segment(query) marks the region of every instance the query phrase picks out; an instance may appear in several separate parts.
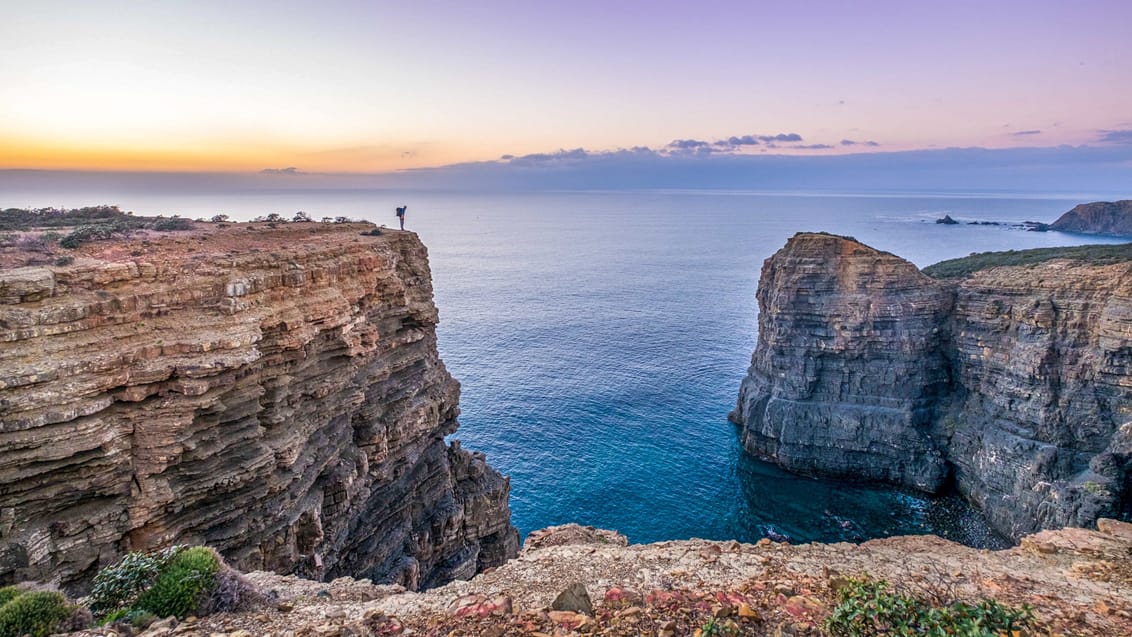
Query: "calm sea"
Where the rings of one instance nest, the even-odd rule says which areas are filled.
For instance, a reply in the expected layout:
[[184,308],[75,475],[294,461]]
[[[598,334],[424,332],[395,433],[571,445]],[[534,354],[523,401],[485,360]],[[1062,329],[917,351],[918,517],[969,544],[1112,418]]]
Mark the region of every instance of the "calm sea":
[[694,537],[754,541],[772,532],[799,541],[857,540],[894,534],[935,532],[976,546],[1000,546],[978,515],[956,497],[930,498],[911,493],[790,475],[741,453],[736,428],[726,421],[757,339],[755,291],[762,262],[798,230],[843,233],[922,265],[975,252],[1109,241],[1055,233],[1035,233],[1001,227],[934,224],[945,213],[961,221],[1051,221],[1080,201],[1005,197],[784,195],[735,192],[619,192],[492,194],[321,191],[256,194],[133,195],[128,193],[89,193],[45,198],[32,192],[6,197],[0,206],[117,204],[142,214],[179,214],[192,217],[226,213],[241,220],[275,211],[288,216],[301,209],[316,217],[346,215],[395,226],[394,206],[408,204],[407,227],[419,233],[430,251],[436,297],[441,313],[439,344],[442,357],[463,386],[460,437],[466,447],[485,451],[491,464],[511,477],[513,521],[523,533],[552,524],[575,522],[619,530],[636,543]]

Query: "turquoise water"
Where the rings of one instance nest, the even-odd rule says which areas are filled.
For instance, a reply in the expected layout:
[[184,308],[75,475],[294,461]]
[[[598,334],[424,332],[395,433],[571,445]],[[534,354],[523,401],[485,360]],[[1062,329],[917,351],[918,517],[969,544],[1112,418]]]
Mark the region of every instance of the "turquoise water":
[[134,195],[115,193],[73,195],[86,199],[38,201],[32,193],[0,205],[117,203],[143,214],[176,213],[192,217],[225,212],[236,218],[304,209],[314,217],[349,215],[395,226],[394,206],[408,204],[407,228],[417,231],[429,247],[440,319],[440,354],[463,387],[460,438],[466,447],[485,451],[491,464],[511,477],[513,521],[523,533],[552,524],[575,522],[616,529],[638,542],[695,537],[752,541],[770,534],[797,540],[855,540],[901,533],[934,532],[978,546],[1000,546],[978,515],[955,497],[931,498],[899,491],[794,476],[741,454],[736,428],[726,421],[757,339],[755,291],[762,262],[796,232],[820,230],[849,235],[923,265],[973,252],[1107,241],[1057,233],[1032,233],[1001,227],[933,224],[946,213],[961,221],[1052,221],[1077,200],[924,196],[821,196],[685,192],[494,194],[348,192],[295,192],[274,194]]

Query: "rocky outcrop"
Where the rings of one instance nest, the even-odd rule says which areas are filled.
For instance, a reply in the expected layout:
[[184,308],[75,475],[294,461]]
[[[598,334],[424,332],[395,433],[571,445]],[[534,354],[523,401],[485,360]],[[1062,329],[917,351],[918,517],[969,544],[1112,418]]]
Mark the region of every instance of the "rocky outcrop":
[[1096,202],[1078,205],[1058,218],[1049,228],[1053,230],[1068,232],[1125,236],[1132,236],[1132,200],[1123,200],[1115,202]]
[[[779,544],[765,539],[756,544],[692,540],[635,545],[606,541],[617,533],[569,526],[543,532],[544,543],[524,546],[519,558],[472,579],[417,593],[343,578],[324,584],[263,572],[248,574],[247,579],[277,602],[265,607],[212,615],[171,626],[169,621],[150,627],[143,637],[191,637],[273,635],[536,635],[573,634],[627,637],[709,634],[703,627],[714,627],[717,634],[760,635],[827,635],[819,627],[839,602],[839,592],[852,576],[881,578],[903,591],[939,605],[990,599],[1009,606],[1031,605],[1036,616],[1030,627],[1016,632],[1028,635],[1126,636],[1132,621],[1132,525],[1102,519],[1097,530],[1071,529],[1044,532],[1025,538],[1019,547],[993,552],[973,549],[930,536],[908,536],[874,540],[861,544]],[[567,590],[583,590],[593,603],[590,612],[555,611],[555,599]],[[74,633],[73,637],[110,637],[111,626]]]
[[426,250],[411,232],[363,236],[373,226],[305,223],[272,228],[264,224],[205,226],[170,237],[92,244],[79,250],[72,266],[22,268],[0,272],[0,583],[30,578],[80,588],[100,568],[127,552],[178,543],[211,544],[241,570],[266,569],[321,579],[349,575],[416,588],[468,577],[517,553],[518,535],[509,520],[509,482],[475,455],[443,440],[457,429],[459,386],[438,358],[434,328],[437,323]]
[[745,449],[801,473],[883,481],[933,492],[951,481],[984,511],[997,530],[1016,538],[1039,529],[1088,525],[1101,516],[1132,516],[1132,261],[1096,265],[1084,260],[1053,259],[1027,266],[983,267],[958,280],[939,281],[926,276],[908,262],[846,238],[820,234],[798,234],[764,264],[758,294],[760,311],[758,344],[731,419],[741,426]]

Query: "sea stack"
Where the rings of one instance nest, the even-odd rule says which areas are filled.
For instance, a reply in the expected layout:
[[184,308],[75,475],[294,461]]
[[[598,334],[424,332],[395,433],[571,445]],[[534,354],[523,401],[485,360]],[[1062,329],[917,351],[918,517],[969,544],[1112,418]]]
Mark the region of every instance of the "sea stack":
[[984,512],[997,530],[1015,539],[1039,529],[1090,525],[1099,517],[1132,517],[1132,256],[1091,261],[1087,249],[1070,258],[1033,259],[1026,265],[999,265],[983,254],[978,267],[952,279],[931,278],[906,261],[843,237],[801,232],[764,264],[757,294],[760,308],[758,343],[731,419],[741,426],[745,449],[801,473],[882,481],[932,492],[952,483]]
[[242,570],[265,569],[323,579],[349,575],[421,588],[468,576],[516,555],[519,539],[508,509],[509,481],[485,463],[483,456],[444,442],[457,428],[459,386],[438,358],[428,252],[413,233],[391,232],[372,237],[370,224],[199,224],[189,232],[83,245],[70,265],[24,267],[0,271],[0,583],[48,580],[75,590],[125,553],[179,543],[211,545]]
[[772,459],[788,470],[806,474],[872,480],[912,486],[931,493],[941,488],[948,474],[943,452],[930,432],[935,403],[947,390],[949,378],[940,329],[951,307],[948,291],[903,259],[834,235],[800,233],[764,263],[757,295],[760,313],[758,343],[747,378],[743,380],[733,420],[743,425],[743,443],[748,453]]

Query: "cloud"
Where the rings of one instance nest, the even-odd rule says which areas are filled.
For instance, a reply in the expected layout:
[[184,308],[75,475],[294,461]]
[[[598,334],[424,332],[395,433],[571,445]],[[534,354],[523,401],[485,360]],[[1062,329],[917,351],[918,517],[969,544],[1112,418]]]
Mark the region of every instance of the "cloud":
[[1101,134],[1098,141],[1105,143],[1126,144],[1132,144],[1132,129],[1124,129],[1122,130],[1101,130],[1097,132]]
[[744,135],[740,137],[732,136],[726,140],[727,145],[734,146],[759,145],[761,141],[753,135]]
[[669,143],[666,148],[679,151],[692,151],[704,148],[709,148],[713,145],[706,141],[691,139],[677,139]]
[[784,134],[784,132],[776,135],[763,135],[758,137],[761,141],[768,142],[800,142],[804,140],[799,134],[795,133]]
[[812,150],[823,149],[830,149],[835,147],[828,144],[810,144],[808,145],[802,145],[796,146],[793,148],[802,149]]
[[879,143],[871,140],[864,141],[860,141],[849,139],[843,139],[838,143],[842,146],[850,146],[861,145],[871,147],[878,147],[881,145]]
[[1036,129],[1034,130],[1027,130],[1019,131],[1011,133],[1012,136],[1028,136],[1037,135],[1042,133],[1042,131]]
[[776,148],[775,142],[792,143],[800,142],[803,138],[798,133],[781,133],[773,135],[763,135],[747,134],[739,136],[732,136],[711,142],[694,139],[681,139],[673,140],[659,151],[666,154],[689,155],[703,155],[735,153],[742,151],[748,147],[759,146],[765,144],[770,148]]
[[295,175],[300,174],[299,168],[294,167],[280,168],[282,169],[270,168],[264,169],[260,172],[263,174],[284,175]]
[[567,164],[587,159],[592,155],[582,147],[568,150],[563,149],[550,153],[534,153],[516,157],[508,155],[503,156],[510,164],[520,166],[536,166],[562,164]]
[[[569,150],[563,149],[548,153],[536,153],[518,156],[511,154],[501,155],[499,161],[510,165],[531,167],[544,166],[569,166],[605,158],[626,158],[657,157],[662,156],[656,151],[644,146],[635,146],[627,149],[622,148],[608,151],[589,151],[581,147]],[[470,162],[475,165],[480,162]]]

